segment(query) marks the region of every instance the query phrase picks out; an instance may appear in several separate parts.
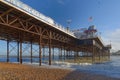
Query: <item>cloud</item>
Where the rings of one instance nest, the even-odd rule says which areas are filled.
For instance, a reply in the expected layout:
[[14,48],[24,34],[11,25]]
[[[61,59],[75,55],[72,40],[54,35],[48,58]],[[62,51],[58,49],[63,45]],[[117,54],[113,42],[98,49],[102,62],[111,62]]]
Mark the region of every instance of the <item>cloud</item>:
[[57,0],[57,1],[59,4],[64,5],[65,4],[64,0]]
[[119,50],[120,50],[120,29],[117,29],[113,31],[106,32],[103,37],[103,42],[104,40],[105,44],[110,44],[111,41],[112,46],[112,50],[116,51]]

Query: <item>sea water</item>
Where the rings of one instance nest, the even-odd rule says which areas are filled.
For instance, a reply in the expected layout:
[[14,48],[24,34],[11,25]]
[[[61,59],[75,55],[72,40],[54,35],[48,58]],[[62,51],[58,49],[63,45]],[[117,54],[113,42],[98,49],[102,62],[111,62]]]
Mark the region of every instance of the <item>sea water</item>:
[[[55,57],[54,64],[53,62],[51,67],[53,67],[58,68],[56,67],[62,68],[66,68],[67,70],[67,68],[79,71],[81,71],[89,73],[98,74],[105,75],[111,77],[120,78],[120,56],[111,56],[111,60],[108,62],[97,64],[87,64],[89,63],[80,64],[72,63],[62,62],[58,60],[58,57]],[[0,62],[6,62],[6,57],[5,56],[3,57],[4,56],[0,57]],[[30,58],[23,58],[23,62],[28,63],[30,63]],[[10,60],[10,62],[17,62],[17,58],[13,57],[11,57]],[[39,58],[33,58],[33,62],[36,63],[40,62],[39,61]],[[47,60],[48,62],[48,58],[44,59],[41,60]]]
[[70,69],[71,68],[75,69],[79,71],[79,70],[85,72],[96,74],[99,74],[111,77],[118,78],[120,79],[120,56],[111,56],[111,60],[108,62],[97,64],[90,64],[92,65],[88,64],[79,64],[81,65],[77,64],[70,65]]

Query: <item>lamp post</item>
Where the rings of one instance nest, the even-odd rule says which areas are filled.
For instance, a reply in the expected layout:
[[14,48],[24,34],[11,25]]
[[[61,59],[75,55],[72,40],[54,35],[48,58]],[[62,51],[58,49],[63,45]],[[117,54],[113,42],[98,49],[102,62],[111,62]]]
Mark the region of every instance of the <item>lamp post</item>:
[[72,21],[70,18],[68,21],[67,19],[67,32],[69,30],[70,24]]

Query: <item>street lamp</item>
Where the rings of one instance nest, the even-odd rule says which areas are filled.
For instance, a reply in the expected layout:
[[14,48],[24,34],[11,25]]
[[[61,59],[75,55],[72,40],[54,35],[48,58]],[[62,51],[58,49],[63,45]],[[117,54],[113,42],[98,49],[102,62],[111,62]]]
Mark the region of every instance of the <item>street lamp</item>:
[[67,28],[67,32],[69,30],[70,24],[72,21],[70,18],[68,21],[67,19],[67,25],[68,23]]

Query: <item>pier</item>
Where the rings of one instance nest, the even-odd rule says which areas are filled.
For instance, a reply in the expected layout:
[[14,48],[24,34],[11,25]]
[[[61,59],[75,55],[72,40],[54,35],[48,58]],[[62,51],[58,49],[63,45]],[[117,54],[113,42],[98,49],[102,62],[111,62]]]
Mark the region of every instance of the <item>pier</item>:
[[[39,54],[38,55],[39,60],[39,64],[41,67],[43,60],[42,62],[42,58],[44,58],[47,56],[44,54],[47,54],[48,62],[48,65],[51,65],[54,60],[56,54],[55,51],[57,49],[58,57],[59,55],[59,60],[64,60],[64,61],[81,63],[84,62],[89,62],[93,63],[100,62],[108,61],[110,58],[110,51],[111,45],[105,46],[100,36],[95,36],[84,38],[77,38],[73,32],[56,23],[54,20],[49,17],[46,16],[35,10],[22,2],[21,2],[18,0],[0,0],[0,40],[2,40],[6,41],[7,45],[7,60],[5,61],[9,62],[9,58],[12,51],[16,51],[17,59],[18,62],[22,64],[23,62],[23,56],[27,50],[30,55],[30,61],[32,64],[34,58],[33,53]],[[14,43],[14,45],[11,44]],[[47,53],[46,52],[47,49]]]

